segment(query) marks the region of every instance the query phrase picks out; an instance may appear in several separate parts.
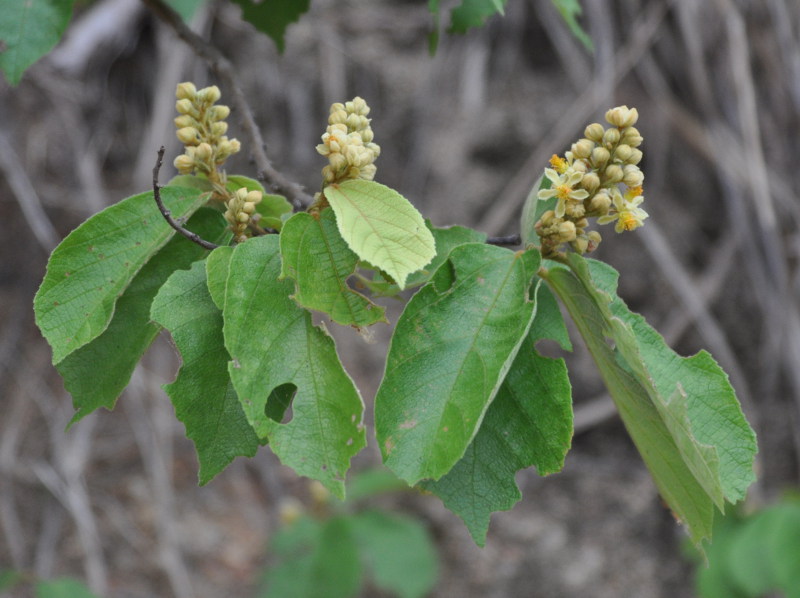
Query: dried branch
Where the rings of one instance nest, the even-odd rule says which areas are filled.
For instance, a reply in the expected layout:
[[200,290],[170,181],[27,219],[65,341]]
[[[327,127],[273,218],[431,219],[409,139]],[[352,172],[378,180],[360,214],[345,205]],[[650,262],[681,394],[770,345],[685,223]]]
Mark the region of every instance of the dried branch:
[[487,244],[498,245],[503,245],[501,246],[510,245],[512,246],[521,244],[521,238],[520,234],[513,234],[515,235],[492,237],[488,237],[486,241]]
[[289,179],[274,168],[266,153],[265,143],[243,92],[234,68],[228,59],[215,47],[191,30],[176,12],[161,0],[141,0],[145,5],[160,19],[175,31],[178,36],[194,51],[196,55],[206,61],[209,67],[231,93],[231,103],[241,117],[245,133],[249,138],[250,145],[255,163],[258,170],[258,178],[274,190],[284,195],[292,202],[296,209],[303,209],[313,203],[313,198],[297,183]]
[[177,221],[172,218],[171,211],[167,209],[162,200],[160,193],[160,186],[158,183],[158,175],[163,162],[163,157],[165,150],[163,146],[159,149],[157,161],[153,169],[153,191],[155,200],[162,215],[169,225],[184,237],[206,249],[212,250],[220,246],[216,244],[205,240],[198,235],[180,225]]

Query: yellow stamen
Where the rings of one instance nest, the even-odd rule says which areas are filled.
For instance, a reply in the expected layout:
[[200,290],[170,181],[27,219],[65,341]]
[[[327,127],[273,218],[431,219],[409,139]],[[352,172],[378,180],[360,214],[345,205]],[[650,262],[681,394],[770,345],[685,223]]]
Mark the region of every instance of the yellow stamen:
[[574,190],[568,185],[560,185],[556,187],[557,196],[559,199],[566,200],[570,198],[569,196]]
[[550,158],[549,162],[554,169],[560,174],[563,174],[567,169],[568,165],[566,161],[562,158],[554,154]]
[[626,199],[631,200],[636,197],[643,195],[643,186],[642,185],[627,189],[624,195]]

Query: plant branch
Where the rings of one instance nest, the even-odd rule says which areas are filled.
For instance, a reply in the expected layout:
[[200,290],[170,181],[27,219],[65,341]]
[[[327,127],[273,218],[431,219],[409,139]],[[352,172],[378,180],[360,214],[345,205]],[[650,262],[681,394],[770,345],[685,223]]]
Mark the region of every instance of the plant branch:
[[220,246],[203,239],[198,235],[180,225],[177,221],[172,218],[170,210],[167,209],[162,200],[160,193],[160,186],[158,183],[159,172],[162,165],[165,149],[163,146],[159,149],[157,161],[153,169],[153,189],[154,197],[160,211],[164,218],[170,226],[184,237],[206,249],[212,250]]
[[242,125],[249,140],[254,161],[258,170],[258,178],[274,190],[286,196],[292,203],[296,209],[303,209],[313,203],[313,198],[303,190],[302,186],[288,178],[274,168],[266,153],[265,143],[243,92],[234,68],[230,62],[219,50],[190,29],[178,14],[162,0],[141,0],[159,18],[166,24],[193,50],[196,55],[206,61],[209,67],[231,93],[231,103],[242,119]]
[[498,245],[521,245],[521,238],[520,234],[513,234],[515,235],[492,237],[488,237],[486,241],[487,244]]

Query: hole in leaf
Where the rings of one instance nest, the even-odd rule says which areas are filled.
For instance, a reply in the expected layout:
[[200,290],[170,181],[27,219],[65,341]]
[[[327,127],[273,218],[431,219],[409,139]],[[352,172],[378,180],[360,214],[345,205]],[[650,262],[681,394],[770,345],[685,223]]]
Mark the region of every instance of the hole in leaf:
[[293,415],[291,405],[293,399],[297,391],[296,385],[290,383],[286,383],[274,388],[268,397],[265,408],[265,414],[271,419],[279,423],[285,424],[290,422]]

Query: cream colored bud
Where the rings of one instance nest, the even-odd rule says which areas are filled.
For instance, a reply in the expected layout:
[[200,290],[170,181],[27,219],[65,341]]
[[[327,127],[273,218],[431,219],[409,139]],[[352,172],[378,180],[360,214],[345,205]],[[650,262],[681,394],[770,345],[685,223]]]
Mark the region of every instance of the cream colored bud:
[[603,168],[607,164],[610,159],[610,154],[609,150],[603,147],[597,147],[592,150],[592,154],[591,159],[593,165],[597,168]]
[[604,173],[604,178],[607,183],[618,183],[622,181],[624,175],[622,167],[616,164],[612,164],[607,167]]
[[237,221],[242,224],[244,224],[248,223],[250,218],[248,213],[241,211],[237,214]]
[[221,93],[219,89],[216,85],[214,85],[202,89],[198,91],[197,95],[200,100],[209,104],[213,104],[218,101],[221,97]]
[[182,174],[190,174],[194,167],[194,160],[189,156],[182,154],[175,159],[173,164],[178,171]]
[[368,127],[363,129],[359,131],[361,138],[364,144],[368,144],[372,142],[374,138],[374,134],[372,129]]
[[181,114],[191,114],[194,108],[191,100],[185,98],[179,99],[176,103],[176,111]]
[[356,131],[362,128],[362,118],[359,114],[352,113],[347,116],[346,123],[349,130]]
[[212,120],[217,121],[221,121],[227,118],[230,114],[230,108],[226,105],[218,105],[210,108],[209,113]]
[[573,171],[583,174],[589,172],[589,168],[584,160],[576,160],[571,167]]
[[630,146],[633,148],[638,147],[644,141],[639,131],[634,127],[628,127],[623,133],[621,137],[621,142]]
[[609,195],[604,191],[596,194],[591,200],[589,206],[589,211],[594,214],[601,215],[606,215],[610,208],[612,201]]
[[330,153],[330,149],[327,145],[323,143],[324,144],[318,144],[316,147],[316,151],[320,154],[324,156],[328,156]]
[[602,238],[599,232],[595,231],[588,231],[587,237],[589,241],[589,245],[587,248],[587,252],[591,252],[595,250],[601,242]]
[[630,157],[632,152],[632,148],[625,144],[619,144],[614,152],[614,159],[624,162]]
[[239,152],[241,148],[241,144],[237,139],[233,139],[228,142],[230,146],[229,154],[234,154]]
[[607,111],[605,116],[607,121],[616,127],[620,128],[624,128],[632,126],[638,121],[638,112],[636,108],[630,109],[626,106],[618,106]]
[[189,126],[191,127],[184,127],[177,130],[176,134],[178,139],[185,145],[195,145],[198,141],[198,132],[196,128]]
[[373,160],[377,159],[380,155],[381,149],[379,145],[371,142],[368,142],[366,146],[368,150],[372,153],[373,159]]
[[247,193],[246,197],[246,201],[250,203],[257,204],[262,201],[263,195],[261,191],[257,190],[252,190]]
[[179,129],[187,127],[193,126],[197,123],[192,117],[186,114],[176,117],[174,120],[175,127]]
[[583,188],[590,192],[590,194],[597,190],[600,185],[600,179],[598,175],[594,172],[587,172],[582,178],[580,183]]
[[588,158],[595,146],[595,143],[589,139],[584,138],[572,145],[572,151],[575,157],[582,159]]
[[328,157],[331,168],[337,171],[340,171],[347,167],[348,161],[346,157],[342,153],[336,152],[338,153],[331,153]]
[[211,147],[208,143],[204,142],[198,145],[195,150],[195,158],[199,161],[203,162],[207,162],[211,158],[213,151]]
[[190,100],[194,98],[197,93],[196,87],[193,83],[189,82],[183,82],[177,85],[176,94],[177,99],[188,99]]
[[336,173],[331,166],[327,166],[322,169],[323,178],[326,183],[333,183],[336,179]]
[[236,189],[235,196],[235,198],[240,202],[244,202],[247,198],[248,192],[247,188],[243,187]]
[[362,116],[366,116],[370,110],[365,100],[358,96],[356,96],[352,102],[348,102],[351,106],[352,110],[347,110]]
[[330,109],[330,113],[333,114],[334,112],[341,111],[345,111],[345,106],[344,104],[340,102],[336,102],[331,105]]
[[612,149],[620,140],[620,131],[616,128],[610,128],[605,131],[603,138],[603,143],[608,149]]
[[343,109],[340,110],[332,111],[328,119],[328,125],[341,124],[346,124],[348,117],[348,113]]
[[373,164],[367,164],[360,169],[359,178],[366,180],[373,180],[377,170],[376,166]]
[[242,211],[247,214],[250,215],[254,214],[256,210],[256,204],[252,202],[245,202],[242,207]]
[[558,226],[558,231],[559,239],[563,242],[569,242],[575,239],[576,235],[576,228],[574,222],[570,221],[563,221]]
[[622,181],[626,185],[631,188],[641,186],[644,179],[644,174],[636,165],[625,165],[623,168],[624,175]]
[[578,253],[581,254],[585,254],[589,245],[589,240],[585,237],[579,236],[574,239],[571,243],[572,248]]
[[632,151],[631,156],[628,158],[627,163],[632,165],[636,165],[642,160],[643,155],[642,151],[637,148],[633,148]]
[[597,143],[601,143],[605,129],[600,123],[592,123],[586,127],[584,133],[585,137]]
[[211,134],[215,137],[219,137],[223,136],[227,131],[229,125],[225,122],[214,122],[211,126]]

